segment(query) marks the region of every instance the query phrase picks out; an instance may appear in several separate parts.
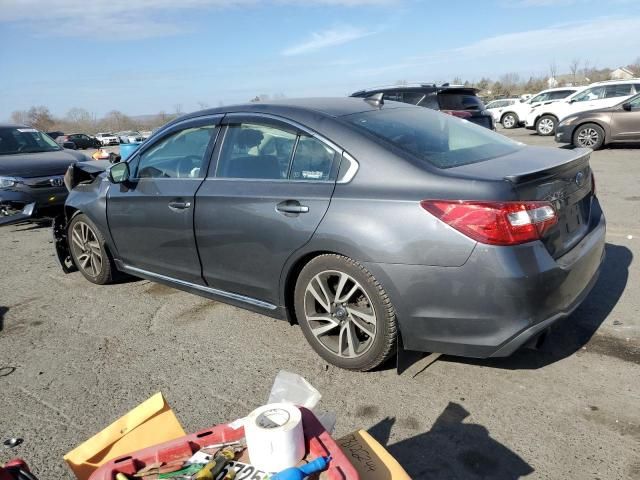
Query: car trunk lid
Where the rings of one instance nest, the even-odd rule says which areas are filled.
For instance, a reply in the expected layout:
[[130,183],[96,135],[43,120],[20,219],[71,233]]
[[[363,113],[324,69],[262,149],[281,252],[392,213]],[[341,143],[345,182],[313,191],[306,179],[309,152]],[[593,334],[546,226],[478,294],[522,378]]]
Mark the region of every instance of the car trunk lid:
[[515,196],[512,200],[531,201],[545,201],[551,203],[556,211],[558,222],[546,230],[542,240],[550,254],[556,259],[574,247],[589,232],[589,220],[591,216],[591,204],[594,194],[593,176],[589,163],[591,150],[585,149],[566,150],[530,147],[525,147],[511,154],[483,162],[449,169],[449,173],[478,179],[508,182]]

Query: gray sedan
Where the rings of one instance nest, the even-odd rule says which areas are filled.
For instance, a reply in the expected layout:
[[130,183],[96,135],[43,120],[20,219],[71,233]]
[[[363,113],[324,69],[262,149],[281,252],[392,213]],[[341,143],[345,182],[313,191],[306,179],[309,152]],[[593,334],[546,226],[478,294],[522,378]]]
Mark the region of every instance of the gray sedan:
[[[210,109],[179,118],[158,131],[124,163],[78,164],[66,175],[70,192],[65,215],[54,223],[57,252],[66,272],[77,268],[92,283],[107,284],[123,272],[299,324],[310,345],[325,361],[352,370],[373,370],[400,348],[482,358],[507,355],[545,332],[555,321],[570,314],[584,299],[595,282],[604,256],[605,221],[596,196],[588,149],[566,150],[528,147],[466,121],[428,109],[377,99],[342,98],[294,100]],[[283,348],[275,338],[273,348]]]

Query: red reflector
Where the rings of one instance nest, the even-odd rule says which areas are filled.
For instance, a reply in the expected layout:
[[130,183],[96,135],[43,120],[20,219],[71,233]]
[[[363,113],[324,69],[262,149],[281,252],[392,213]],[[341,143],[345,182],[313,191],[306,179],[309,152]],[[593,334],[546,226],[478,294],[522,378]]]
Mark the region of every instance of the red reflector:
[[420,205],[426,210],[445,223],[478,242],[495,245],[515,245],[538,240],[543,236],[546,230],[557,222],[556,212],[550,203],[537,201],[525,202],[451,201],[447,200],[423,200]]
[[468,112],[469,111],[451,110],[443,110],[441,111],[450,115],[455,116],[459,118],[467,119],[472,117],[472,113]]

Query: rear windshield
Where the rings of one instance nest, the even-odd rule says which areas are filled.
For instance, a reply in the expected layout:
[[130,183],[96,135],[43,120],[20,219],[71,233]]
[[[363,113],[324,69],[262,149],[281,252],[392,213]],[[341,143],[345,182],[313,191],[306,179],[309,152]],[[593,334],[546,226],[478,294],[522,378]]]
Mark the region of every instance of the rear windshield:
[[486,128],[475,125],[465,120],[424,108],[385,108],[374,111],[370,111],[349,115],[342,118],[380,139],[397,147],[421,160],[439,168],[447,168],[476,163],[500,156],[512,153],[520,149],[522,145]]
[[460,93],[448,93],[445,92],[437,94],[441,110],[483,110],[484,106],[482,100],[475,95]]

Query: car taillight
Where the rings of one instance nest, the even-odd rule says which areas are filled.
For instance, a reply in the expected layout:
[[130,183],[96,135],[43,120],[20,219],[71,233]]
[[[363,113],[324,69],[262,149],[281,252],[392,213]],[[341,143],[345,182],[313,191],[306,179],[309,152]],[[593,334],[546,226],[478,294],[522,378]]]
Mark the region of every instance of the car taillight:
[[550,203],[537,201],[511,202],[465,201],[436,200],[423,200],[420,206],[445,223],[478,242],[494,245],[516,245],[541,239],[547,229],[558,222],[555,210]]
[[472,113],[468,112],[469,111],[453,110],[442,110],[443,113],[446,113],[450,115],[455,116],[459,118],[467,119],[472,117]]

